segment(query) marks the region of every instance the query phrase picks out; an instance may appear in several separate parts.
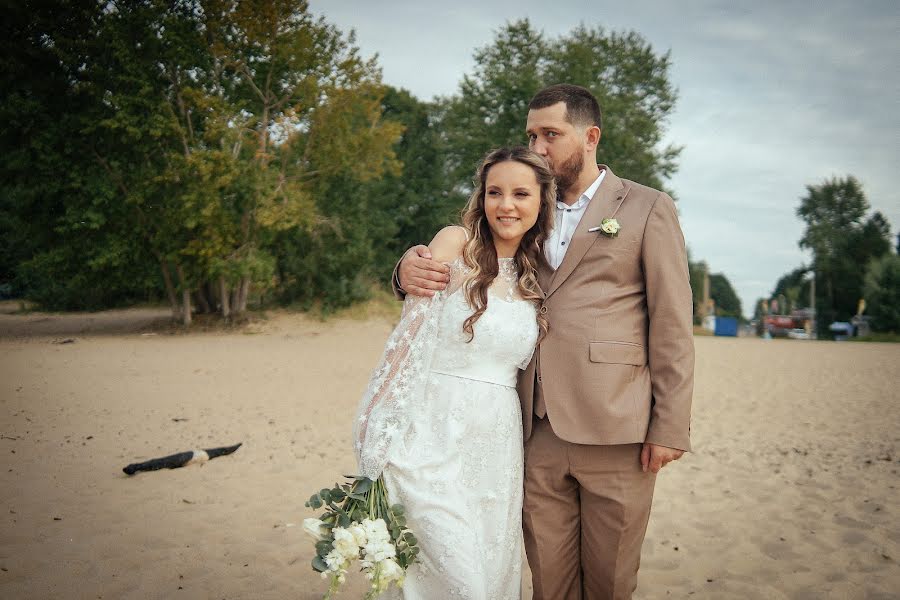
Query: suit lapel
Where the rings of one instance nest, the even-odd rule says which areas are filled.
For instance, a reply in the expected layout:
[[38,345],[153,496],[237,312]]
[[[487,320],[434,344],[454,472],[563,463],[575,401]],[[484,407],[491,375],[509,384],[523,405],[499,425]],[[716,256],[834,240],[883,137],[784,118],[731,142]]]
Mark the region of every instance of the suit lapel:
[[550,295],[566,280],[583,258],[587,251],[601,233],[597,232],[589,232],[588,229],[598,227],[604,219],[613,217],[621,205],[627,193],[623,182],[605,165],[600,165],[600,169],[605,169],[606,173],[600,186],[592,198],[573,235],[570,245],[560,266],[550,278],[546,288],[546,297]]

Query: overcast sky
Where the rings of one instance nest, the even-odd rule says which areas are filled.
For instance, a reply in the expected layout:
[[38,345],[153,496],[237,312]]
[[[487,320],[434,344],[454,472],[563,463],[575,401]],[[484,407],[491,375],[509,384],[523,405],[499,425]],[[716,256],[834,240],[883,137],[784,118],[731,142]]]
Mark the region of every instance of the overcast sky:
[[312,0],[310,9],[345,31],[354,28],[363,55],[378,54],[385,83],[407,89],[422,100],[455,93],[462,76],[473,71],[473,50],[493,41],[494,32],[508,21],[526,17],[549,37],[565,34],[578,25],[640,32],[658,53],[671,51],[673,81],[680,92],[665,142],[684,146],[678,171],[668,184],[678,196],[682,227],[694,258],[707,260],[712,272],[723,272],[738,291],[746,315],[752,315],[754,300],[770,293],[780,276],[811,259],[796,246],[804,227],[794,214],[806,186],[833,176],[855,175],[861,181],[871,206],[887,216],[895,236],[900,226],[900,194],[894,181],[900,168],[900,6],[895,0],[846,2],[757,2],[739,8],[738,3],[703,0],[689,2],[649,1],[620,2],[559,0],[539,2],[402,0],[383,2],[355,0]]

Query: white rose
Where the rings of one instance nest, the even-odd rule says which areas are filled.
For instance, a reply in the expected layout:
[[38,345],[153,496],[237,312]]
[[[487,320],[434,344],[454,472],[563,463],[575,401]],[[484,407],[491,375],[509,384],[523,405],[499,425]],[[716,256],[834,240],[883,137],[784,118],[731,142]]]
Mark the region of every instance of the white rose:
[[381,562],[381,576],[384,581],[387,582],[393,581],[402,582],[404,575],[403,569],[393,559],[387,559]]
[[358,555],[359,548],[353,535],[346,528],[337,527],[332,530],[334,540],[333,545],[335,550],[339,552],[345,559],[351,560]]
[[330,572],[338,572],[344,569],[346,561],[345,557],[335,548],[324,557],[324,560]]
[[303,528],[305,532],[318,541],[326,539],[327,533],[327,528],[324,527],[324,523],[320,519],[312,518],[306,518],[303,522]]
[[365,546],[367,542],[367,538],[365,530],[360,524],[355,522],[350,525],[352,526],[347,529],[353,537],[357,545],[361,547]]
[[385,542],[371,542],[365,546],[365,558],[370,563],[377,563],[389,558],[396,556],[396,550],[394,546],[389,540]]
[[618,223],[615,219],[609,219],[604,221],[601,225],[601,230],[605,233],[609,234],[613,234],[617,233],[620,227]]
[[386,524],[383,519],[374,520],[366,519],[362,522],[362,526],[365,532],[366,538],[369,542],[381,542],[390,540],[390,536],[387,530]]

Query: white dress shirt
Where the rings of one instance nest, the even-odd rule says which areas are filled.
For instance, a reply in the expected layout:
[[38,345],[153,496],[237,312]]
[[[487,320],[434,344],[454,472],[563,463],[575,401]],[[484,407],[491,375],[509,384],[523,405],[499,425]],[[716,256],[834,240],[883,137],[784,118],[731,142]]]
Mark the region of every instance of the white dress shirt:
[[558,199],[556,205],[556,216],[553,229],[545,242],[544,248],[545,256],[554,270],[558,269],[564,258],[571,241],[572,237],[592,198],[601,184],[606,172],[604,168],[597,178],[581,195],[577,201],[570,206]]

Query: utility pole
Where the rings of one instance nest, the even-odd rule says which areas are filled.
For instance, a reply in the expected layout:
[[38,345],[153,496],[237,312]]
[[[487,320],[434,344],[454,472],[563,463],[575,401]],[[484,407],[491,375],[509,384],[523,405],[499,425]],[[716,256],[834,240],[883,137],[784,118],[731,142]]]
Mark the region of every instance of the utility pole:
[[811,328],[810,339],[817,339],[816,324],[815,292],[816,284],[816,280],[814,267],[810,269],[811,276],[810,285],[810,314]]
[[709,274],[709,269],[707,264],[704,260],[702,263],[703,267],[703,275],[702,314],[704,318],[709,314],[710,287]]

